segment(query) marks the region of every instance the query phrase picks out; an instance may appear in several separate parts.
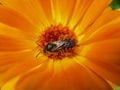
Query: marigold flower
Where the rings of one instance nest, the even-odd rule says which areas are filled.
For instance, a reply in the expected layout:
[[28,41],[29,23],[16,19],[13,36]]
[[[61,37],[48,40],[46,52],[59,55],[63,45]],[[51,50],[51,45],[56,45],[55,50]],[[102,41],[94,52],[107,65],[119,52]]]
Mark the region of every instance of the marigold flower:
[[120,85],[120,10],[112,10],[109,6],[111,0],[58,0],[0,0],[0,86],[1,90],[113,90],[112,84]]

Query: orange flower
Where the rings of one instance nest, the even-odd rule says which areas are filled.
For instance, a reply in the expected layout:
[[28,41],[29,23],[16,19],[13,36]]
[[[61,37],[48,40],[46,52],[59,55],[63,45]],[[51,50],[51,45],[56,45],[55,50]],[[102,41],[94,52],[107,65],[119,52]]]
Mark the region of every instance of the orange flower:
[[0,0],[0,62],[0,86],[1,90],[113,90],[111,84],[112,83],[120,86],[120,11],[113,11],[109,6],[111,0],[58,0]]

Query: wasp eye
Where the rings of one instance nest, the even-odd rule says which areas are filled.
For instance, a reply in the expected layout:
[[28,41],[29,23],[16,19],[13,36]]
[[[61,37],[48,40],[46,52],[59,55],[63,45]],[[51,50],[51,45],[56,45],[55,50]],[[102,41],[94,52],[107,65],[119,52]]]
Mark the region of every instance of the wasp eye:
[[44,51],[47,52],[45,51],[50,51],[50,53],[53,49],[54,47],[55,49],[56,45],[52,43],[48,43],[45,48]]
[[52,44],[48,44],[47,47],[48,50],[50,50],[56,45]]

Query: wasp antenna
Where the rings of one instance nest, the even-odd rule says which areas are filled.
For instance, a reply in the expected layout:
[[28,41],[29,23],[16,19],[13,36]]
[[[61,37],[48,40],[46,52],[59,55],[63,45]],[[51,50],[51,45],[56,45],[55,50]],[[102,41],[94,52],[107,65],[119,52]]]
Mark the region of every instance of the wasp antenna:
[[40,52],[36,55],[36,59],[40,54],[41,52]]

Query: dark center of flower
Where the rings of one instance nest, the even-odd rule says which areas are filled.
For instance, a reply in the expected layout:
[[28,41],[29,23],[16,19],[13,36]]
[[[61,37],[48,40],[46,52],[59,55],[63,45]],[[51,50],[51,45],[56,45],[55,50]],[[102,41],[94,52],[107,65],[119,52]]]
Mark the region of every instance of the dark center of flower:
[[64,27],[61,25],[54,25],[56,26],[51,25],[50,27],[45,30],[44,31],[39,37],[37,42],[39,51],[43,53],[46,56],[50,58],[57,59],[61,59],[65,57],[70,57],[74,55],[75,55],[75,48],[77,45],[76,35],[75,35],[73,31],[66,27]]

